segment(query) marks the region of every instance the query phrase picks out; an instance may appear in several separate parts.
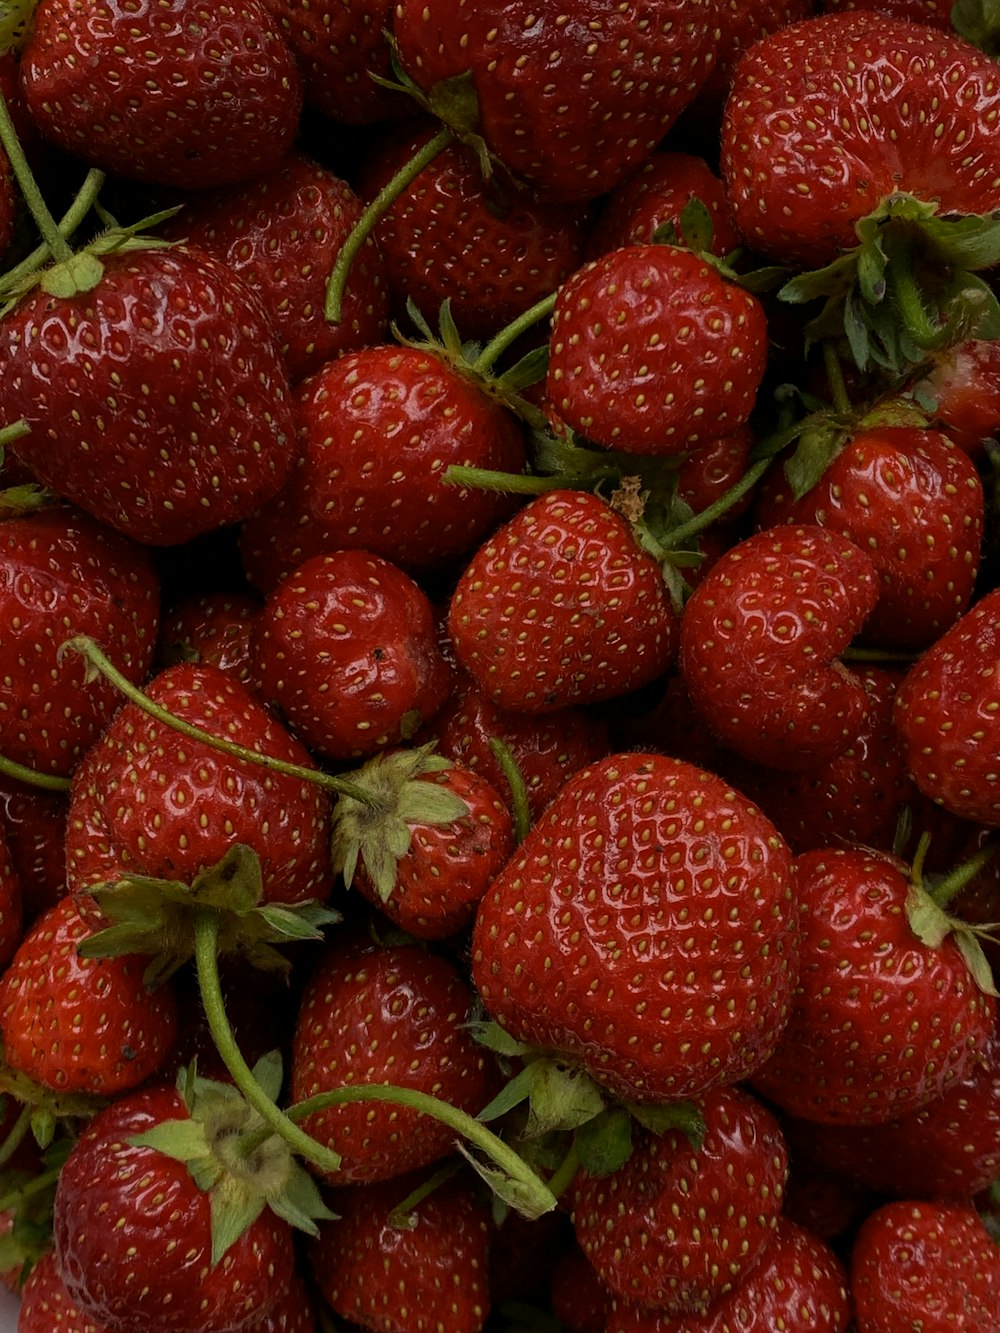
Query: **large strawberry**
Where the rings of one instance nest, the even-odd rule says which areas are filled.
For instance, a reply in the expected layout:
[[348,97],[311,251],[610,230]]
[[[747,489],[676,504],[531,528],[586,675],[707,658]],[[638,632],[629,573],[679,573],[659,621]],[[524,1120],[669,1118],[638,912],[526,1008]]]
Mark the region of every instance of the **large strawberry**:
[[487,1009],[517,1040],[557,1051],[585,1068],[597,1080],[621,1096],[646,1101],[673,1100],[746,1077],[768,1057],[783,1027],[797,974],[798,942],[789,853],[769,821],[718,777],[657,754],[612,755],[575,775],[558,794],[481,902],[474,929],[473,976]]
[[14,451],[42,482],[113,528],[149,545],[175,545],[243,517],[278,491],[291,467],[294,434],[286,372],[267,318],[255,295],[227,265],[196,250],[179,247],[124,250],[103,258],[103,274],[91,289],[57,297],[38,286],[0,321],[0,419],[25,421],[31,430],[17,441]]
[[[296,63],[276,23],[259,0],[168,0],[167,4],[122,6],[105,0],[38,0],[21,60],[21,82],[28,111],[46,137],[65,151],[106,171],[131,179],[195,189],[246,179],[273,166],[291,145],[297,132],[303,91]],[[99,64],[102,78],[92,77]]]

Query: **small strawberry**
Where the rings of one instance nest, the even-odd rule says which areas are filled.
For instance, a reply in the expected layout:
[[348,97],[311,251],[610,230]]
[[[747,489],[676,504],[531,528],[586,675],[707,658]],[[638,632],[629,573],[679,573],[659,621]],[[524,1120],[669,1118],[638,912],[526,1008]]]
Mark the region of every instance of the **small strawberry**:
[[0,773],[0,821],[20,886],[24,919],[28,923],[65,893],[66,876],[65,859],[65,829],[69,795],[64,791],[52,791],[18,782]]
[[215,591],[188,594],[170,608],[161,623],[157,657],[160,669],[184,663],[203,664],[215,667],[243,684],[251,682],[250,641],[254,622],[261,608],[260,600],[250,591],[237,590],[233,592]]
[[458,581],[450,603],[448,629],[459,665],[474,678],[488,699],[507,711],[537,713],[621,696],[661,675],[673,662],[677,645],[678,620],[656,559],[641,548],[628,522],[605,501],[587,492],[558,489],[532,500],[474,554]]
[[644,244],[616,249],[579,268],[560,289],[554,305],[546,386],[550,400],[560,417],[582,436],[608,448],[646,455],[679,455],[741,429],[753,409],[767,360],[767,319],[759,299],[727,279],[701,255],[678,246]]
[[799,962],[789,852],[769,821],[720,779],[677,760],[650,754],[613,755],[579,772],[562,788],[480,903],[473,936],[473,978],[488,1012],[518,1041],[554,1050],[576,1063],[619,1096],[648,1102],[702,1095],[708,1088],[744,1079],[768,1057],[784,1024]]
[[813,768],[843,752],[859,734],[867,708],[864,686],[837,657],[861,628],[876,603],[879,583],[871,557],[854,543],[813,524],[795,528],[780,527],[754,535],[736,544],[711,567],[686,604],[681,623],[680,668],[694,709],[717,738],[753,762],[793,771]]
[[[223,185],[263,172],[279,160],[297,135],[302,99],[301,80],[293,57],[276,24],[259,0],[169,0],[168,5],[121,7],[106,0],[38,0],[21,54],[21,84],[27,109],[46,138],[78,159],[121,177],[190,190]],[[95,81],[91,71],[99,63],[103,78]]]
[[984,339],[967,339],[931,357],[907,388],[906,392],[947,436],[974,458],[982,457],[986,442],[1000,433],[1000,342]]
[[593,1267],[575,1240],[562,1249],[552,1261],[549,1288],[550,1304],[562,1327],[569,1333],[605,1333],[612,1308],[612,1296],[600,1281]]
[[83,1312],[70,1296],[59,1274],[53,1251],[49,1249],[35,1264],[23,1285],[17,1323],[18,1333],[81,1333],[109,1333],[108,1326],[95,1320]]

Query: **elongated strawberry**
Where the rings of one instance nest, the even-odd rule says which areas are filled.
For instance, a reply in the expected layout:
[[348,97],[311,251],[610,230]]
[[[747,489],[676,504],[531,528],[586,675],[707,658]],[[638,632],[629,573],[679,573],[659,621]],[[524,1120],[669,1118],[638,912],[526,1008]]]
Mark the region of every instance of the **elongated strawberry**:
[[663,755],[613,755],[576,774],[561,790],[480,903],[473,938],[473,977],[487,1009],[517,1040],[557,1051],[585,1068],[597,1081],[626,1098],[654,1101],[700,1095],[711,1087],[743,1079],[768,1057],[784,1023],[799,964],[788,850],[768,820],[721,779]]

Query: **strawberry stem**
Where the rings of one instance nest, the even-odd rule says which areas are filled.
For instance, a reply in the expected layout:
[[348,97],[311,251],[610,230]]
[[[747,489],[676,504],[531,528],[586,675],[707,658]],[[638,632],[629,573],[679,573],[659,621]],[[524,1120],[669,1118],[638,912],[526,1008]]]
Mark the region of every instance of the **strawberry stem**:
[[489,742],[490,749],[502,771],[510,792],[513,829],[515,844],[519,845],[527,834],[531,826],[531,819],[527,788],[523,774],[508,744],[499,737],[492,737]]
[[0,1147],[0,1167],[4,1166],[10,1159],[18,1147],[25,1138],[30,1129],[34,1110],[32,1106],[26,1104],[22,1108],[15,1122]]
[[[924,886],[928,894],[937,905],[943,908],[983,870],[1000,848],[1000,834],[987,842],[958,866],[929,886]],[[912,863],[913,875],[919,881],[930,838],[927,833],[920,838]]]
[[[106,177],[104,172],[94,168],[89,171],[79,191],[71,204],[57,224],[58,234],[67,239],[74,234],[96,202]],[[19,263],[3,274],[3,290],[10,290],[37,272],[53,255],[50,245],[45,241]]]
[[0,773],[25,785],[58,792],[69,792],[72,779],[58,775],[41,773],[0,754]]
[[29,211],[52,257],[60,263],[72,259],[72,250],[55,221],[44,199],[22,148],[5,99],[0,92],[0,140]]
[[751,489],[768,468],[772,460],[769,456],[755,461],[735,484],[714,502],[693,516],[690,520],[667,531],[659,540],[665,548],[675,548],[702,531],[722,516]]
[[498,332],[483,347],[472,364],[471,369],[474,373],[484,376],[488,376],[497,360],[522,334],[537,323],[551,314],[555,304],[558,292],[554,292],[541,299]]

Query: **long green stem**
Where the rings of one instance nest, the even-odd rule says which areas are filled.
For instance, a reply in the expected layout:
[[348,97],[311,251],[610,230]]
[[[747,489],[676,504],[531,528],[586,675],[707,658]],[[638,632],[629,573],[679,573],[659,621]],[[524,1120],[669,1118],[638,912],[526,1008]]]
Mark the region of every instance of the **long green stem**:
[[57,792],[68,792],[72,786],[70,778],[52,774],[44,774],[0,754],[0,773],[25,785]]
[[544,476],[509,473],[494,470],[451,464],[442,476],[446,484],[465,486],[475,489],[536,496],[567,486],[566,478],[562,476]]
[[[928,890],[931,897],[939,907],[945,908],[957,894],[971,882],[1000,850],[1000,835],[986,842],[974,853],[942,878],[937,880]],[[914,856],[914,871],[919,874],[926,851],[926,844],[922,842],[918,856]]]
[[771,464],[772,458],[761,458],[752,464],[738,481],[717,500],[693,516],[689,521],[670,530],[662,540],[665,547],[675,549],[691,537],[695,536],[720,518],[751,489]]
[[33,1108],[26,1104],[20,1112],[17,1118],[0,1147],[0,1167],[6,1165],[28,1133],[30,1129],[33,1112]]
[[[89,171],[79,191],[71,204],[59,221],[57,228],[60,235],[68,240],[76,231],[96,202],[106,177],[104,172],[94,168]],[[19,282],[37,272],[53,256],[48,242],[43,242],[19,263],[3,274],[3,287],[7,290],[16,287]]]
[[513,829],[515,841],[518,846],[531,828],[531,818],[528,791],[522,771],[509,745],[499,737],[492,737],[489,742],[490,749],[502,771],[510,792]]
[[72,257],[72,250],[59,228],[41,193],[22,148],[5,99],[0,93],[0,141],[9,161],[16,180],[33,219],[51,255],[58,261],[66,261]]
[[554,292],[542,298],[531,307],[502,329],[482,348],[472,366],[473,371],[482,375],[488,375],[499,358],[525,331],[551,314],[559,292]]

